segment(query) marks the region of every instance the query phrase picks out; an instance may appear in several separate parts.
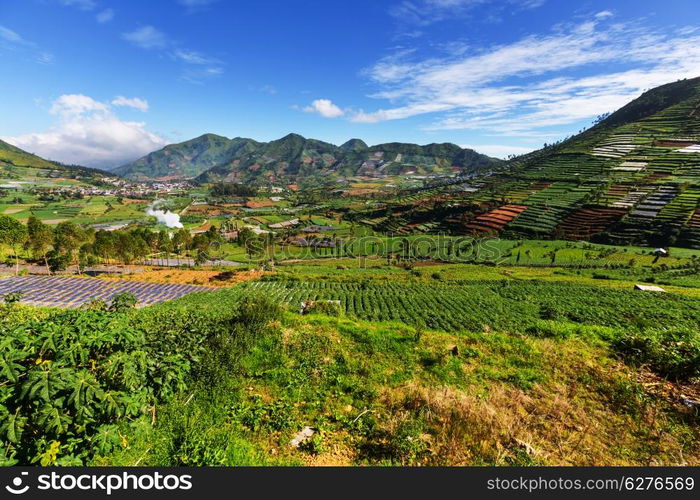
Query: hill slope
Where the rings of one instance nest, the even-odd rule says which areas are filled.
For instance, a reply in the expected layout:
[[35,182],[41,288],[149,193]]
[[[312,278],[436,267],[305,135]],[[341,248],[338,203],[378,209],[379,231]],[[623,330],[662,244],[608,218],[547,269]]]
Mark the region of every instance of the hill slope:
[[45,177],[57,177],[80,178],[87,180],[100,177],[112,177],[113,174],[96,169],[75,165],[67,165],[47,160],[23,150],[4,141],[0,140],[0,179],[24,180],[28,178]]
[[501,161],[452,144],[431,144],[426,146],[398,143],[382,144],[370,147],[358,139],[352,139],[339,147],[319,140],[305,138],[297,134],[290,134],[280,139],[266,143],[241,138],[229,139],[211,134],[182,143],[171,145],[115,170],[118,175],[133,179],[195,178],[199,182],[226,181],[242,181],[297,182],[304,179],[333,176],[400,174],[409,172],[422,173],[437,173],[470,172],[498,165]]
[[4,141],[0,140],[0,163],[22,167],[46,168],[50,169],[57,168],[56,164],[25,151]]
[[[383,221],[374,229],[390,228],[393,232],[417,223],[438,222],[433,230],[475,235],[498,234],[508,238],[550,238],[593,241],[621,244],[673,245],[700,248],[700,78],[675,82],[650,90],[588,130],[565,141],[505,163],[495,174],[475,182],[455,179],[452,186],[415,193],[410,200],[419,210],[400,199],[384,211],[390,215],[388,222],[377,213],[364,218]],[[444,195],[449,190],[454,200],[448,206],[426,203],[437,194]]]
[[231,139],[213,134],[206,134],[194,139],[180,143],[169,145],[158,151],[149,154],[129,164],[114,169],[115,174],[137,180],[188,178],[192,178],[221,163],[234,159],[239,155],[253,150],[260,144],[250,139],[237,138]]

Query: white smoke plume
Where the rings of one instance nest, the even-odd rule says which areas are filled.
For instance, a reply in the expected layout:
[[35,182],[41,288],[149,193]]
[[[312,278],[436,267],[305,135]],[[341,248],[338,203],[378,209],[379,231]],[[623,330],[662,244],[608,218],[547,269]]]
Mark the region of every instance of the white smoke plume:
[[182,228],[184,227],[180,220],[180,215],[172,212],[166,209],[165,210],[157,209],[158,204],[162,202],[162,200],[157,200],[146,209],[146,214],[157,218],[158,223],[163,224],[169,228]]

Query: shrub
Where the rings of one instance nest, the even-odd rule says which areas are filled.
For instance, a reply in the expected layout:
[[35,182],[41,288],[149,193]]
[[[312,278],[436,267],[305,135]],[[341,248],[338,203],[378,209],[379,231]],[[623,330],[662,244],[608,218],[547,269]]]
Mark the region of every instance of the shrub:
[[653,370],[663,376],[674,380],[685,381],[700,376],[700,338],[697,333],[686,330],[679,330],[675,331],[663,331],[631,332],[625,334],[616,339],[613,343],[614,348],[627,361],[636,365],[647,365]]
[[20,291],[16,291],[18,292],[12,292],[8,293],[3,296],[3,299],[6,304],[15,304],[20,302],[24,295],[24,292]]
[[229,271],[224,271],[212,277],[211,280],[216,281],[226,281],[231,280],[237,273],[234,271]]
[[111,301],[108,310],[114,312],[122,312],[133,308],[137,305],[138,301],[137,297],[131,293],[125,292],[114,296]]
[[238,313],[234,321],[246,327],[255,333],[260,333],[270,322],[282,320],[282,310],[279,304],[268,297],[263,295],[247,297],[242,299],[239,308]]
[[130,325],[127,317],[99,311],[65,311],[9,328],[1,327],[0,357],[3,361],[3,375],[11,383],[0,385],[0,441],[5,451],[0,463],[8,465],[15,463],[27,464],[32,463],[73,465],[83,463],[96,453],[105,454],[120,446],[119,423],[137,418],[158,398],[182,389],[189,368],[184,355],[177,353],[163,353],[148,349],[142,332]]
[[332,301],[319,301],[315,302],[308,312],[327,315],[329,316],[338,317],[342,315],[342,310],[341,305],[336,302]]

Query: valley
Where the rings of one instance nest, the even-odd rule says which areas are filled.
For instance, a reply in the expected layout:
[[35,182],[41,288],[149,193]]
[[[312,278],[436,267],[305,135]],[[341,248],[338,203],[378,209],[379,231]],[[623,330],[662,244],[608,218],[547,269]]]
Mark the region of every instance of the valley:
[[109,172],[53,163],[0,142],[0,367],[7,383],[0,383],[0,464],[155,466],[256,465],[700,465],[700,152],[700,78],[654,88],[579,134],[524,155],[501,161],[452,144],[368,144],[355,138],[339,146],[293,134],[268,143],[209,134],[159,150]]

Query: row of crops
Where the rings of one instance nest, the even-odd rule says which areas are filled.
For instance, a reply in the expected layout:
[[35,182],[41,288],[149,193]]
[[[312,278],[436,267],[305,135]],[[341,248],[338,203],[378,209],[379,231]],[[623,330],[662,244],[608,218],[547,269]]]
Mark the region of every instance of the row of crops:
[[392,283],[388,284],[290,280],[286,281],[261,281],[244,284],[233,289],[205,294],[194,294],[183,300],[199,302],[205,307],[220,300],[224,303],[257,294],[272,298],[296,310],[303,301],[338,300],[344,313],[364,320],[379,321],[400,321],[412,325],[438,329],[482,331],[488,329],[518,331],[532,325],[539,319],[560,319],[590,324],[632,328],[636,325],[650,325],[698,329],[700,325],[700,300],[668,294],[647,294],[640,292],[598,288],[589,286],[528,281],[514,282],[471,281],[453,285]]

